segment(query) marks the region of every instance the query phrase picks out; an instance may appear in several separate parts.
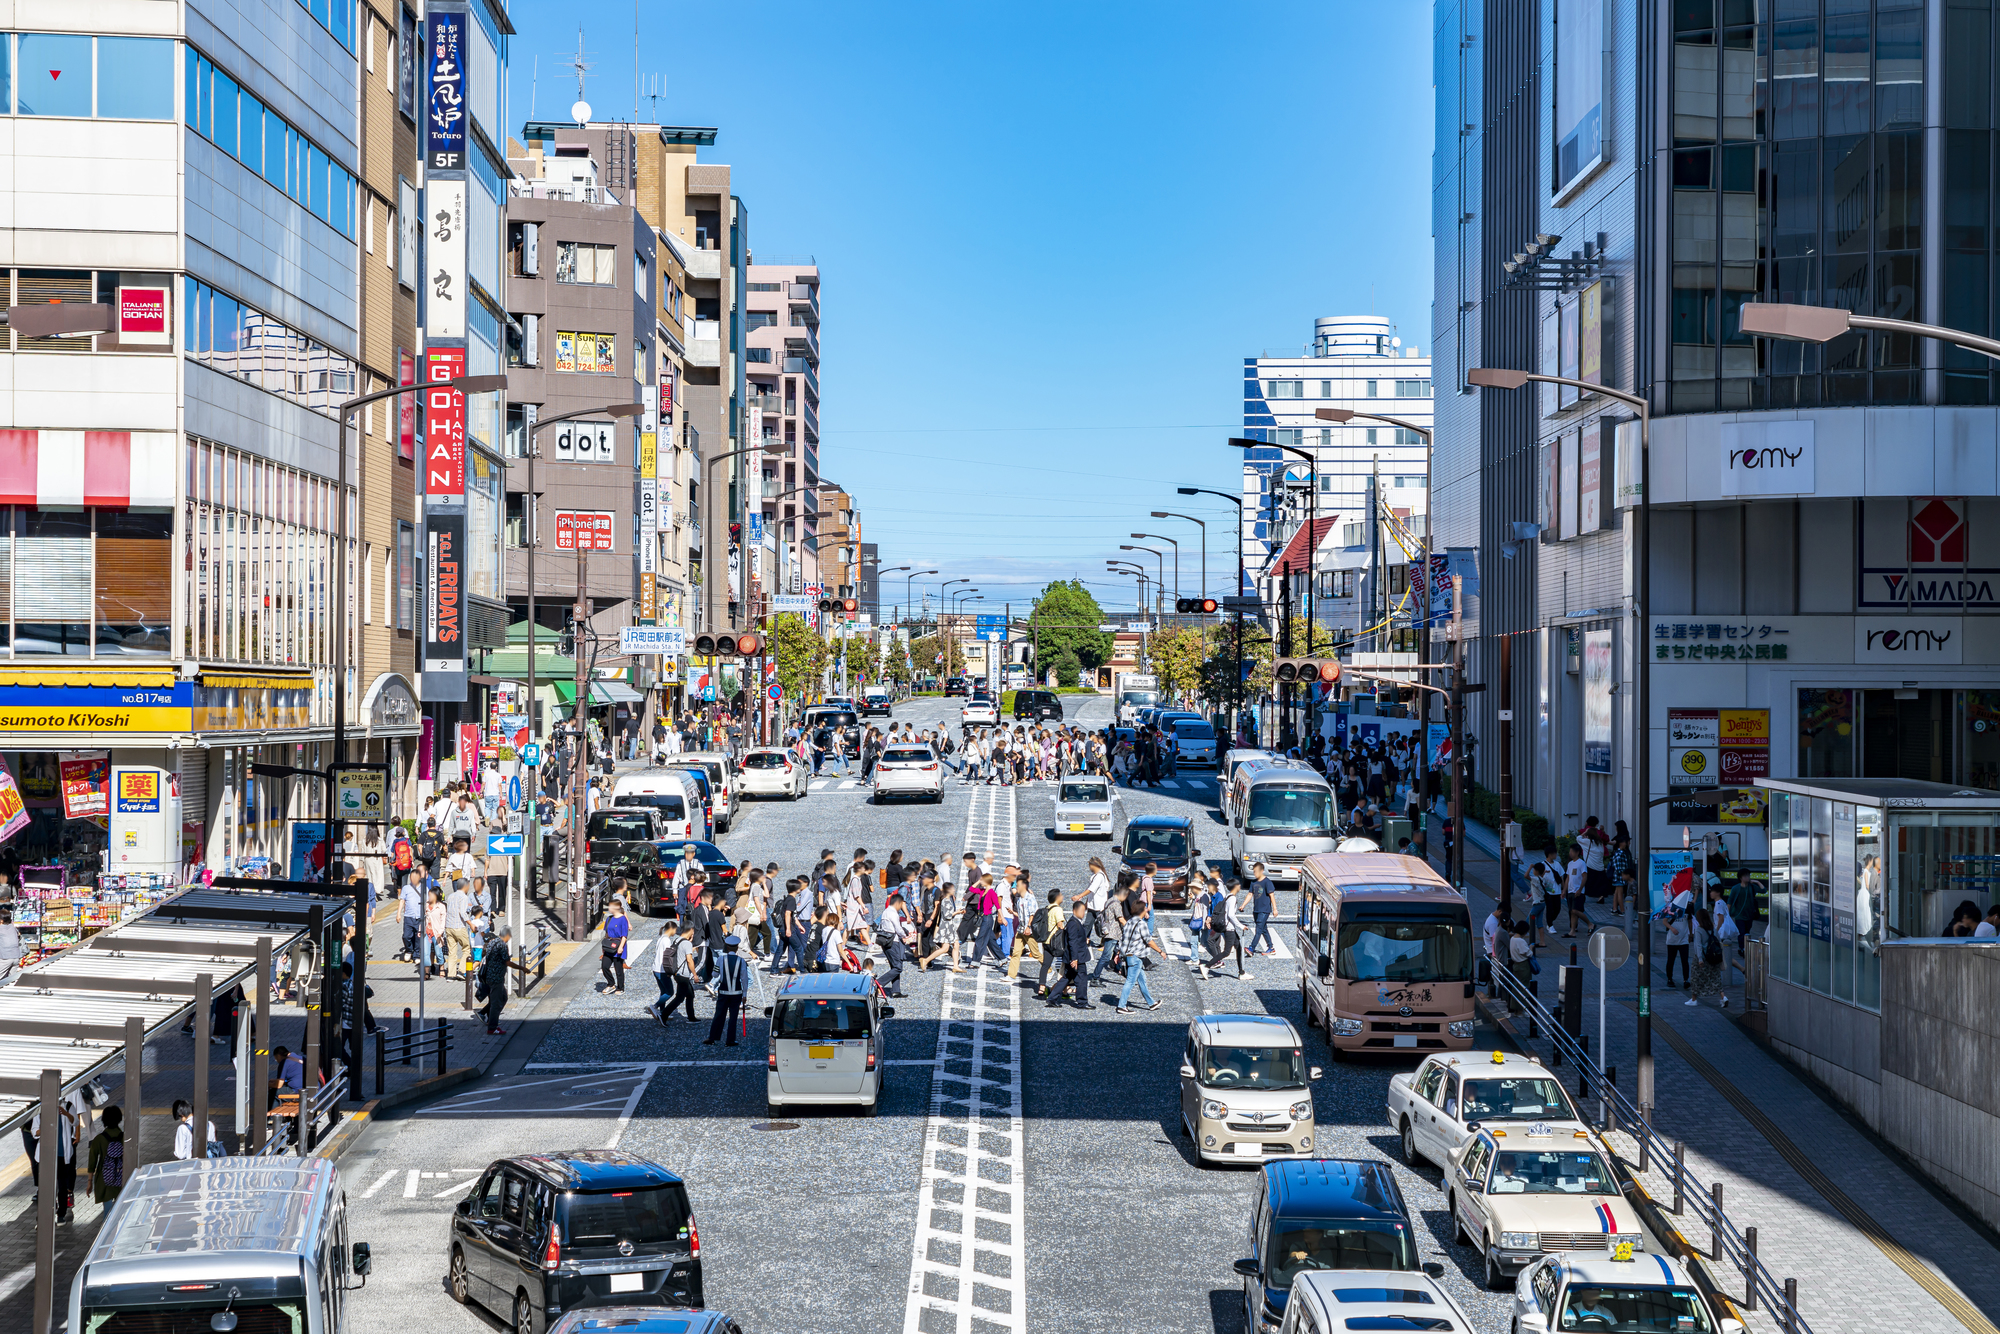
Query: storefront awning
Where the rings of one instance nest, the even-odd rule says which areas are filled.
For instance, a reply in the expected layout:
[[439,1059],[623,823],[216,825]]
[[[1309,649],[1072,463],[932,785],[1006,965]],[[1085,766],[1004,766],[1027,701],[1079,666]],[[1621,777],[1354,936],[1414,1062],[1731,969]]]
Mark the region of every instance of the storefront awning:
[[[610,704],[643,702],[643,696],[624,682],[609,680],[593,680],[591,684],[590,701],[593,706],[605,706]],[[576,692],[573,680],[559,680],[551,683],[557,692],[561,702],[568,705],[574,702]]]

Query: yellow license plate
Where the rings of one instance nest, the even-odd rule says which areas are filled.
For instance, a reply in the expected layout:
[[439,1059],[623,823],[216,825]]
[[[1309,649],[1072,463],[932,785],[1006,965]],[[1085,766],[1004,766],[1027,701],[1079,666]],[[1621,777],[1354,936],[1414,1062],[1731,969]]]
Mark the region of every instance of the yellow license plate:
[[810,1059],[820,1060],[831,1059],[835,1056],[836,1050],[835,1045],[811,1045],[808,1049],[808,1055]]
[[1067,825],[1067,832],[1083,832],[1086,826],[1082,823],[1071,823]]

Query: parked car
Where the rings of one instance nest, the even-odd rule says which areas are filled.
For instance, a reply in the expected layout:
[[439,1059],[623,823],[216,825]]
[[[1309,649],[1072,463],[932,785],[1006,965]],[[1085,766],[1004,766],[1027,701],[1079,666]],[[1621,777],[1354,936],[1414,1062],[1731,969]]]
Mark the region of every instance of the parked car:
[[515,1332],[546,1329],[554,1317],[578,1308],[611,1305],[704,1306],[699,1235],[683,1179],[656,1163],[618,1149],[523,1154],[494,1161],[450,1215],[445,1285],[458,1303],[476,1303],[502,1317]]
[[673,767],[685,768],[699,766],[709,775],[716,831],[726,832],[733,821],[736,806],[734,789],[735,763],[731,756],[721,751],[683,752],[673,757]]

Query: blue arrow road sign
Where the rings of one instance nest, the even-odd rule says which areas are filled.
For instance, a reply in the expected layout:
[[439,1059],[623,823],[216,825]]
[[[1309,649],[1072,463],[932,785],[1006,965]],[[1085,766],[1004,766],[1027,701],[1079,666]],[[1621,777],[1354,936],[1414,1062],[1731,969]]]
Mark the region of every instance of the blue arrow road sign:
[[523,839],[520,834],[488,834],[488,852],[497,855],[517,855],[522,851]]

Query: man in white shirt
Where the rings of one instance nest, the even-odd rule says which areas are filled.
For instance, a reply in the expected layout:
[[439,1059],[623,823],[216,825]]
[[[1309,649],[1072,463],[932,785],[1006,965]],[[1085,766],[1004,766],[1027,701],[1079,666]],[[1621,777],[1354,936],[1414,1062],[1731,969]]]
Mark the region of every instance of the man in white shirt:
[[23,954],[19,930],[12,922],[12,912],[8,909],[0,909],[0,988],[12,984]]
[[1570,851],[1570,859],[1564,869],[1565,891],[1569,913],[1565,938],[1575,937],[1578,924],[1585,922],[1585,895],[1588,871],[1583,857],[1573,846]]
[[902,998],[902,970],[917,942],[915,929],[908,915],[903,894],[898,891],[891,893],[878,921],[884,942],[888,971],[878,978],[887,997]]
[[447,949],[447,977],[455,981],[463,977],[463,965],[469,953],[469,921],[474,905],[462,882],[455,882],[445,898],[445,934]]
[[1484,952],[1497,968],[1502,961],[1498,951],[1498,943],[1503,927],[1497,904],[1485,920],[1482,930]]

